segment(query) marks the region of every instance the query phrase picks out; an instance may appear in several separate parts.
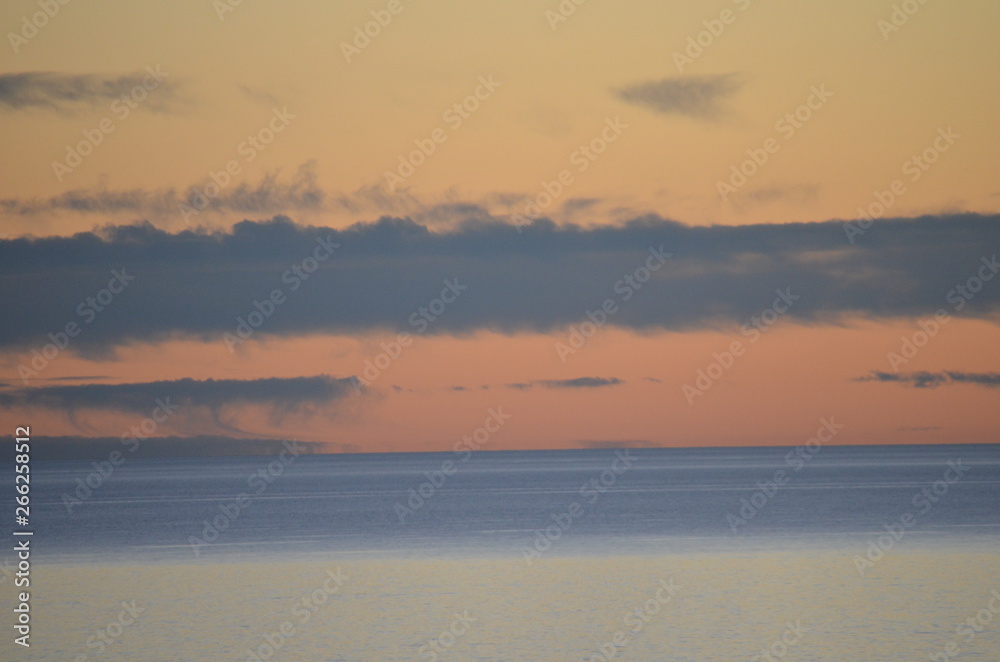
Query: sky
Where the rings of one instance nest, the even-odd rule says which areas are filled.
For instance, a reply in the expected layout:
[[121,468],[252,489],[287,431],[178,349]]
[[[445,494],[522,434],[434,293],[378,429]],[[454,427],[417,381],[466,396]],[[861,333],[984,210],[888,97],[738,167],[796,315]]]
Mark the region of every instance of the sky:
[[408,0],[282,4],[217,1],[76,3],[9,1],[0,8],[0,149],[0,424],[48,438],[54,458],[120,442],[153,454],[267,453],[287,438],[309,443],[315,452],[447,451],[494,419],[505,423],[489,437],[488,450],[668,446],[799,445],[836,423],[832,444],[996,443],[999,411],[1000,186],[997,182],[1000,6],[988,0],[948,3],[604,0],[484,3]]

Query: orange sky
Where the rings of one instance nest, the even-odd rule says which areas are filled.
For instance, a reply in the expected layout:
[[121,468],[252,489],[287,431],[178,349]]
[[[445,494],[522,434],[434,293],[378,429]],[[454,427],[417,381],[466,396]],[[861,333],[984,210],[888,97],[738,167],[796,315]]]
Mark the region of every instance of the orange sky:
[[[542,215],[561,223],[618,225],[647,213],[693,225],[812,222],[852,218],[898,179],[903,185],[886,216],[1000,212],[996,162],[1000,141],[997,125],[1000,4],[986,0],[925,4],[897,30],[885,32],[893,4],[854,0],[808,7],[792,1],[587,2],[564,22],[549,23],[558,2],[410,2],[348,63],[342,47],[386,2],[266,4],[245,3],[220,17],[209,3],[147,5],[111,0],[97,6],[69,3],[32,37],[0,47],[0,112],[5,130],[0,135],[0,238],[68,235],[108,224],[143,220],[175,233],[197,225],[217,229],[285,213],[298,223],[342,228],[392,214],[444,232],[470,217],[510,220],[565,170],[572,176]],[[916,330],[916,319],[850,317],[827,323],[783,319],[752,344],[732,321],[715,330],[653,331],[606,327],[564,363],[553,348],[568,332],[504,334],[491,331],[420,336],[369,388],[311,415],[277,419],[263,408],[232,406],[224,414],[247,435],[332,442],[365,451],[444,450],[480,425],[489,407],[501,407],[512,416],[489,448],[565,448],[588,442],[672,445],[798,444],[813,434],[821,418],[833,416],[846,426],[833,443],[996,442],[998,389],[964,383],[930,388],[856,380],[874,371],[893,371],[885,356]],[[358,375],[394,334],[372,331],[253,339],[232,355],[219,337],[187,338],[118,347],[116,356],[62,354],[33,386],[60,383],[58,378],[100,376],[71,383]],[[902,371],[1000,373],[995,321],[953,319]],[[15,408],[0,410],[6,428],[32,421],[37,435],[118,435],[133,414]],[[177,202],[235,162],[223,195],[266,190],[253,205],[204,211],[185,220]],[[102,90],[158,65],[169,75],[124,118]],[[747,351],[691,406],[681,389],[734,341],[743,341]],[[778,147],[735,194],[722,200],[718,184],[769,140]],[[401,187],[390,191],[385,174],[437,131],[444,137]],[[70,173],[57,177],[52,166],[108,117],[115,126]],[[733,20],[682,68],[675,58],[726,10]],[[578,152],[615,120],[626,127],[582,170]],[[37,5],[15,1],[0,7],[0,24],[17,34]],[[30,357],[25,346],[0,348],[4,382],[20,388],[16,367]],[[209,421],[191,415],[169,422],[162,434],[219,434]],[[793,132],[779,122],[806,103],[818,87],[831,93]],[[246,139],[273,124],[275,113],[290,118],[263,149],[247,148]],[[612,378],[622,382],[591,388],[548,388],[538,381]],[[130,204],[68,208],[67,194],[91,201],[113,198]],[[476,109],[459,121],[448,111],[477,93]],[[930,150],[935,162],[922,169],[909,160]],[[936,138],[948,129],[959,136],[942,150]]]

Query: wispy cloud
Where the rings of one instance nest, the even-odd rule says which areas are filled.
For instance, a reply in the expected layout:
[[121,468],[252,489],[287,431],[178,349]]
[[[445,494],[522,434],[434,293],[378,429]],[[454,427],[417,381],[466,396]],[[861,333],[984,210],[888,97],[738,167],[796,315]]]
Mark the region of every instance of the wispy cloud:
[[170,403],[179,407],[203,407],[214,410],[230,405],[264,405],[288,412],[296,412],[307,406],[328,404],[350,395],[353,391],[350,378],[336,379],[326,375],[287,378],[196,380],[190,378],[149,382],[114,384],[91,384],[48,386],[0,391],[0,408],[33,407],[63,411],[86,409],[145,414],[153,407],[157,399],[169,399]]
[[812,203],[817,199],[820,189],[819,184],[796,184],[794,185],[775,185],[762,188],[741,191],[733,196],[734,203],[739,206],[756,205],[766,205],[781,201],[802,205]]
[[570,388],[596,388],[619,385],[625,383],[618,378],[581,377],[577,378],[560,380],[541,380],[537,383],[546,388],[555,389]]
[[14,198],[0,199],[0,213],[18,216],[30,216],[63,212],[101,215],[127,213],[136,216],[150,216],[157,218],[168,216],[183,217],[182,203],[199,212],[191,217],[195,222],[202,218],[201,213],[235,212],[239,214],[270,215],[278,213],[317,211],[325,206],[326,194],[318,185],[314,161],[308,161],[299,167],[292,177],[282,180],[280,171],[268,173],[255,183],[240,182],[220,191],[216,196],[208,197],[202,194],[204,184],[195,184],[182,191],[173,188],[151,191],[142,189],[120,190],[91,189],[87,190],[74,190],[45,198]]
[[624,102],[643,107],[664,114],[676,114],[701,119],[713,120],[719,118],[725,110],[723,102],[734,94],[742,87],[743,83],[739,76],[735,74],[709,76],[673,77],[640,83],[615,90],[615,95]]
[[550,389],[563,389],[596,388],[619,385],[625,382],[617,378],[583,377],[576,378],[557,380],[536,380],[528,382],[511,383],[506,385],[509,388],[519,390],[525,390],[533,388],[537,386]]
[[[0,111],[16,111],[35,108],[42,108],[64,112],[77,110],[90,106],[108,104],[124,95],[130,94],[133,89],[147,83],[147,93],[153,84],[150,72],[139,72],[115,76],[105,76],[93,74],[70,74],[55,72],[21,72],[0,74]],[[176,82],[168,78],[156,81],[156,94],[151,94],[142,104],[152,110],[163,111],[168,110],[176,99]]]
[[[495,223],[523,210],[532,199],[525,194],[491,193],[469,198],[453,190],[429,196],[402,189],[391,191],[383,185],[369,185],[347,192],[321,188],[316,159],[308,159],[291,172],[281,169],[265,173],[256,180],[237,178],[219,192],[209,178],[194,181],[183,187],[114,189],[103,186],[75,189],[47,196],[0,197],[0,221],[11,230],[18,226],[25,232],[34,232],[38,217],[99,216],[111,222],[141,218],[164,228],[199,225],[231,226],[234,221],[283,215],[326,214],[324,218],[339,226],[360,219],[376,219],[383,216],[411,219],[435,230],[455,229],[471,223]],[[625,220],[638,214],[614,199],[570,199],[551,209],[554,219],[591,223]]]
[[968,384],[992,388],[1000,386],[1000,373],[970,373],[954,371],[931,372],[923,371],[908,373],[890,373],[874,371],[868,375],[856,379],[856,381],[869,381],[898,383],[926,389],[935,388],[943,385],[962,384]]
[[269,92],[246,85],[238,83],[237,88],[243,95],[253,102],[269,107],[284,105],[281,100]]

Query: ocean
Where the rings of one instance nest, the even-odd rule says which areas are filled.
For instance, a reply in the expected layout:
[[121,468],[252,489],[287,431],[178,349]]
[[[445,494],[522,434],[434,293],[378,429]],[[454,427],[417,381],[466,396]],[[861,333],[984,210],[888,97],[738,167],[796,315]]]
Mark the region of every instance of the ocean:
[[[31,490],[31,648],[14,645],[16,553],[4,552],[1,605],[6,618],[1,659],[206,661],[233,660],[387,661],[406,660],[549,661],[924,660],[1000,661],[1000,445],[591,450],[337,455],[305,455],[292,443],[280,457],[127,459],[117,467],[103,461],[33,462]],[[12,486],[12,465],[0,466]]]

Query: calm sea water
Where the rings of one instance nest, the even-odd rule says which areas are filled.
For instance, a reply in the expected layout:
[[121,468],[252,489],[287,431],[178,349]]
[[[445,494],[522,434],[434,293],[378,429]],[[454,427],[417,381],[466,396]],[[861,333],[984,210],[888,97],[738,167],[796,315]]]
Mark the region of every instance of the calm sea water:
[[62,660],[449,660],[894,660],[1000,660],[1000,446],[945,446],[795,449],[664,449],[316,456],[154,460],[130,459],[103,478],[89,462],[36,462],[32,468],[32,646],[28,651],[13,645],[13,575],[2,576],[3,659]]

